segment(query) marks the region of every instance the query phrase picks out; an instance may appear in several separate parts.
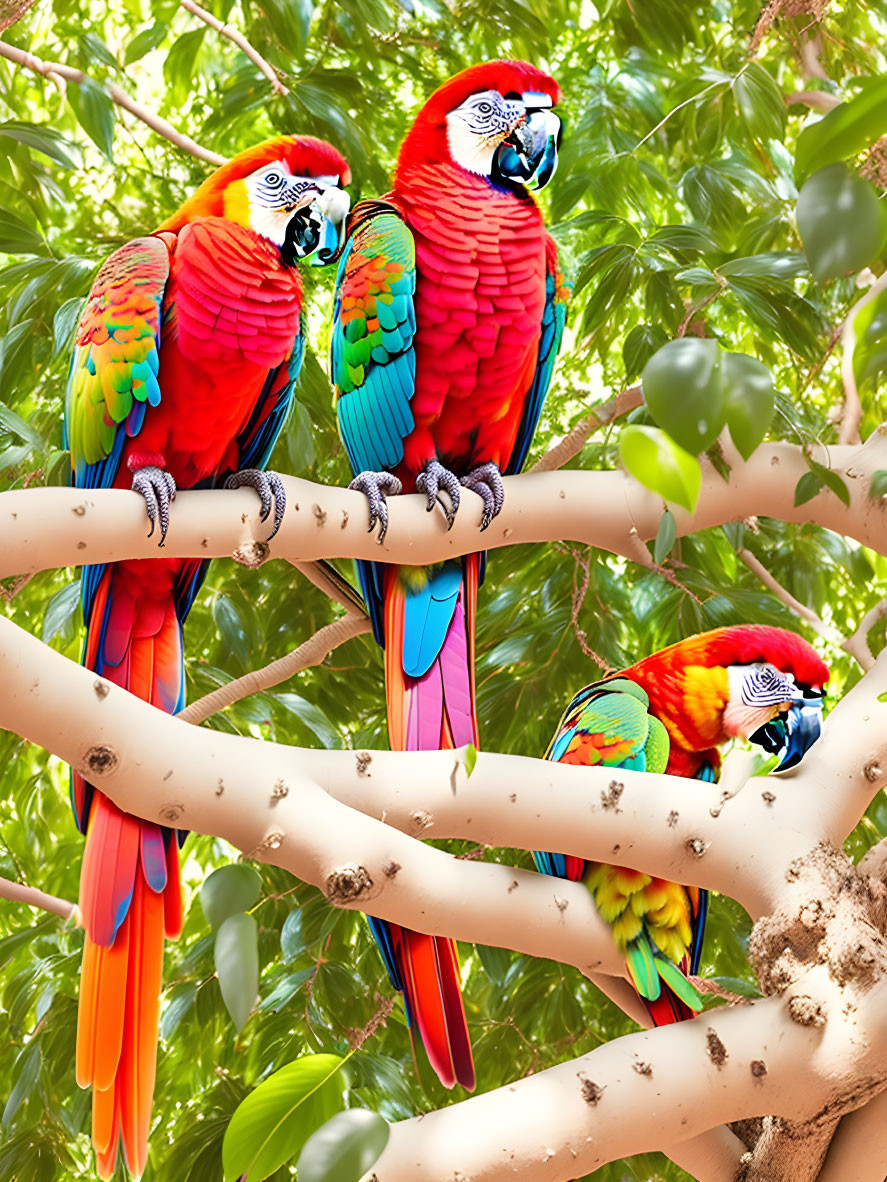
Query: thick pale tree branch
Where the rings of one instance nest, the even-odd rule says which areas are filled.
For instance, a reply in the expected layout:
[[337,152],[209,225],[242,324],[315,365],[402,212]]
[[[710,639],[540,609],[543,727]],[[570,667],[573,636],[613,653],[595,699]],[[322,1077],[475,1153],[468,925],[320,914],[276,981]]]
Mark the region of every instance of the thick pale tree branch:
[[[225,163],[226,158],[201,146],[188,136],[174,128],[171,124],[149,108],[133,99],[117,84],[109,81],[102,84],[115,104],[128,111],[161,136],[185,151],[212,164],[219,165]],[[81,84],[89,77],[82,71],[61,63],[47,62],[19,48],[0,41],[0,56],[55,81],[64,94],[65,82]]]
[[873,667],[875,659],[871,651],[868,641],[868,636],[873,627],[887,614],[887,597],[868,611],[863,617],[853,634],[844,640],[841,647],[856,660],[863,669],[867,671]]
[[76,904],[47,894],[37,889],[0,877],[0,897],[15,902],[20,902],[32,907],[40,909],[67,919],[77,915],[78,909]]
[[[285,476],[288,508],[278,536],[267,545],[268,525],[260,521],[258,500],[251,490],[182,492],[176,499],[164,553],[171,557],[215,557],[250,554],[253,566],[272,555],[300,564],[323,558],[356,558],[425,565],[476,550],[531,542],[570,539],[633,558],[634,530],[641,541],[655,538],[662,514],[662,499],[619,470],[532,473],[505,479],[505,507],[490,527],[480,535],[481,500],[466,490],[452,529],[448,531],[442,514],[426,514],[424,497],[413,495],[389,498],[390,526],[383,545],[367,532],[367,505],[360,493]],[[879,428],[861,448],[837,447],[815,451],[815,457],[844,477],[851,498],[848,506],[826,489],[799,507],[794,505],[794,487],[809,468],[800,447],[778,443],[759,446],[747,463],[729,453],[732,468],[728,482],[706,464],[702,489],[694,514],[672,505],[678,535],[756,515],[769,515],[785,521],[815,523],[861,541],[880,553],[887,553],[887,505],[869,494],[872,473],[887,466],[887,428]],[[0,557],[0,578],[60,566],[157,556],[156,538],[148,539],[142,498],[128,491],[43,488],[0,493],[0,528],[5,543]]]
[[331,651],[352,638],[371,631],[371,624],[368,617],[348,614],[326,625],[293,651],[261,669],[252,671],[222,686],[192,703],[180,712],[178,717],[187,722],[198,723],[244,698],[282,683],[305,669],[319,665]]
[[267,61],[260,55],[241,32],[234,27],[221,21],[192,0],[180,0],[180,6],[238,46],[257,67],[270,83],[274,93],[283,95],[289,92],[280,80],[277,74]]

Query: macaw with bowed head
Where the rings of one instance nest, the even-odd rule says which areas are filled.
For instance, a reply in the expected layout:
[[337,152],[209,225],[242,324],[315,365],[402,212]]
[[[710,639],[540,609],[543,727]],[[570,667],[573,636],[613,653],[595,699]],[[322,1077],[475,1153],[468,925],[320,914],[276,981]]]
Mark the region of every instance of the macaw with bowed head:
[[[566,709],[544,758],[570,764],[632,769],[713,781],[718,777],[720,758],[717,748],[735,738],[750,741],[779,756],[778,771],[795,765],[820,734],[823,690],[830,671],[810,644],[792,632],[771,626],[724,627],[692,636],[579,691]],[[594,862],[570,855],[537,852],[533,855],[540,872],[586,884],[603,919],[611,925],[617,945],[625,955],[630,979],[657,1026],[689,1018],[702,1007],[699,995],[686,976],[698,972],[708,900],[707,891],[672,883],[629,868]]]
[[[526,458],[550,381],[564,325],[566,292],[559,272],[556,249],[529,188],[545,185],[555,170],[560,122],[553,109],[562,96],[555,80],[525,61],[493,61],[465,70],[436,90],[420,111],[399,151],[391,193],[355,207],[339,271],[331,350],[339,427],[356,478],[351,485],[368,495],[371,530],[379,523],[381,542],[387,527],[386,493],[417,490],[426,496],[429,512],[440,502],[451,526],[464,486],[483,498],[482,531],[504,503],[501,475],[519,472]],[[477,742],[473,654],[476,593],[484,571],[484,555],[475,554],[426,569],[360,562],[359,575],[377,639],[384,647],[389,735],[392,749],[435,749]],[[443,1084],[473,1088],[475,1079],[454,945],[450,939],[431,937],[370,919],[393,983],[403,993],[411,1028],[417,1026],[432,1064]]]
[[[335,256],[347,211],[348,164],[332,146],[314,137],[280,136],[242,153],[213,173],[186,203],[151,235],[131,241],[112,254],[99,270],[77,330],[66,401],[66,434],[72,454],[73,482],[79,487],[131,488],[144,495],[153,533],[157,523],[162,547],[175,489],[251,485],[261,496],[263,521],[274,508],[273,537],[285,509],[282,481],[264,469],[285,420],[303,357],[302,284],[295,264],[315,253],[327,263]],[[75,772],[71,780],[75,819],[86,840],[80,887],[80,911],[86,935],[81,979],[76,1068],[79,1085],[93,1087],[92,1135],[100,1177],[109,1178],[114,1170],[120,1141],[130,1172],[139,1176],[145,1167],[155,1072],[164,939],[178,936],[182,921],[177,848],[185,834],[126,814]],[[108,680],[171,714],[184,706],[183,623],[205,576],[208,561],[158,558],[84,567],[82,600],[87,629],[84,664]]]

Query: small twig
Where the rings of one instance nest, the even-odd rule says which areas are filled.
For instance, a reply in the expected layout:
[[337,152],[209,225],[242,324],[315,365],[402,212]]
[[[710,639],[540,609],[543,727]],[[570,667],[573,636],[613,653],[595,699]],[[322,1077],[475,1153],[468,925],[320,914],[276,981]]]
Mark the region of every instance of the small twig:
[[868,642],[868,635],[871,630],[887,613],[887,597],[868,611],[863,617],[854,633],[841,643],[841,647],[856,660],[863,670],[867,671],[874,667],[875,661]]
[[796,104],[801,104],[821,112],[826,113],[841,103],[841,99],[831,93],[820,91],[803,90],[784,95],[784,100],[787,107]]
[[633,526],[628,532],[628,549],[630,553],[625,556],[639,565],[662,576],[669,583],[688,595],[696,603],[701,606],[702,601],[693,591],[680,581],[673,571],[655,561],[644,542],[640,537],[636,528]]
[[19,902],[57,915],[66,920],[73,918],[79,923],[79,910],[76,904],[61,899],[47,894],[37,889],[0,877],[0,898],[4,898],[14,902]]
[[608,425],[621,416],[643,404],[643,394],[640,386],[635,386],[624,390],[579,421],[562,440],[542,456],[528,471],[533,472],[543,472],[558,470],[580,453],[590,435],[595,431]]
[[841,372],[844,391],[844,398],[839,435],[839,443],[844,444],[856,444],[860,442],[859,428],[862,417],[862,408],[853,369],[853,357],[856,341],[854,323],[857,313],[887,288],[887,270],[875,280],[861,299],[852,306],[845,319],[841,331],[842,351]]
[[582,652],[593,661],[604,671],[608,671],[611,666],[588,645],[586,632],[580,628],[578,618],[586,596],[590,579],[591,550],[584,560],[580,553],[572,547],[567,547],[568,551],[573,558],[577,568],[582,571],[581,583],[577,584],[575,568],[574,572],[571,608],[571,620],[574,633]]
[[694,976],[687,978],[700,994],[723,998],[732,1004],[739,1004],[746,1005],[750,1004],[750,999],[726,989],[717,982],[711,979]]
[[180,0],[180,6],[198,18],[238,46],[270,82],[273,92],[282,95],[288,93],[287,87],[283,85],[273,68],[254,48],[239,30],[221,21],[192,0]]
[[817,613],[799,601],[773,576],[753,553],[743,547],[737,551],[737,555],[747,568],[779,599],[787,606],[792,613],[809,624],[820,636],[833,645],[843,647],[843,638],[838,630],[821,619]]
[[[134,115],[160,135],[180,148],[201,159],[216,165],[225,164],[226,158],[201,146],[185,134],[178,131],[156,113],[130,97],[124,90],[112,82],[105,82],[104,87],[114,103]],[[88,80],[88,76],[83,71],[58,63],[45,62],[26,51],[0,41],[0,56],[53,80],[63,94],[65,82],[73,82],[79,85]]]
[[33,6],[36,0],[0,0],[0,32],[10,27],[23,17],[28,10]]
[[378,1003],[377,1010],[363,1028],[346,1028],[345,1033],[348,1040],[349,1048],[352,1052],[358,1050],[380,1027],[385,1027],[386,1023],[396,1004],[396,996],[392,994],[386,996],[376,993],[375,998]]
[[185,721],[196,724],[246,697],[277,685],[304,670],[320,664],[332,650],[348,640],[371,630],[369,618],[348,612],[344,616],[320,629],[296,649],[260,670],[254,670],[200,698],[180,712],[178,717]]

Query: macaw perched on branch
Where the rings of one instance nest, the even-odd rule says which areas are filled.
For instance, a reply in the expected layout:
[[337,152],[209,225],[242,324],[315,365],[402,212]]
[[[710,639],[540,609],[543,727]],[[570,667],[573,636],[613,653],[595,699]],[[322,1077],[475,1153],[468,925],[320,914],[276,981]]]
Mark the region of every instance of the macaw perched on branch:
[[[162,547],[176,488],[250,485],[260,493],[264,520],[275,507],[273,537],[286,507],[279,476],[262,472],[285,420],[304,352],[302,286],[295,263],[315,252],[326,263],[334,257],[348,207],[349,166],[335,148],[316,138],[283,136],[243,152],[210,176],[187,202],[151,236],[133,240],[110,256],[98,273],[78,328],[66,399],[66,428],[76,486],[133,488],[145,497],[152,533],[158,520]],[[182,923],[177,849],[184,833],[125,814],[75,772],[71,783],[75,818],[86,839],[80,889],[80,911],[86,934],[81,984],[77,1045],[77,1080],[93,1087],[93,1138],[99,1175],[111,1177],[121,1139],[128,1168],[139,1176],[145,1167],[155,1070],[164,937],[176,938]],[[184,706],[182,625],[207,572],[207,560],[155,559],[84,567],[82,599],[87,632],[83,663],[103,677],[172,714]]]
[[[356,479],[351,484],[369,497],[371,530],[378,522],[382,541],[388,523],[385,493],[416,490],[426,494],[429,512],[440,502],[451,526],[464,485],[483,498],[482,531],[503,506],[502,473],[517,473],[526,458],[547,391],[564,324],[566,292],[557,266],[557,254],[528,186],[542,187],[555,170],[560,123],[552,109],[561,97],[555,80],[523,61],[494,61],[465,70],[436,91],[421,110],[400,149],[391,192],[382,200],[356,206],[339,271],[331,350],[339,426]],[[392,749],[435,749],[477,742],[473,655],[476,594],[485,559],[477,554],[424,569],[360,563],[359,574],[377,641],[384,646],[389,733]],[[454,943],[370,919],[393,983],[404,995],[410,1027],[417,1026],[433,1066],[444,1085],[473,1088],[475,1080]]]
[[[780,756],[778,771],[795,765],[820,734],[823,687],[829,676],[828,668],[810,645],[795,633],[769,626],[726,627],[692,636],[579,691],[566,709],[544,758],[571,764],[633,769],[712,781],[718,778],[720,756],[716,748],[734,738],[749,740]],[[702,1004],[698,993],[686,976],[698,972],[707,908],[707,891],[683,886],[634,870],[561,854],[535,852],[534,857],[540,872],[587,884],[603,919],[612,926],[616,943],[626,957],[630,979],[657,1026],[692,1017]]]

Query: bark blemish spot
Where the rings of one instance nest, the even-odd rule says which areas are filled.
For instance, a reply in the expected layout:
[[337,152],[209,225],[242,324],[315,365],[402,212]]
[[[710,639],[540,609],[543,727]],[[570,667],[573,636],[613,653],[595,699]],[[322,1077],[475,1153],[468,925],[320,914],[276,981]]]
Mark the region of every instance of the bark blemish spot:
[[73,507],[72,510],[73,513],[78,516],[84,516],[86,512],[86,507],[83,503]]
[[569,905],[567,900],[560,896],[555,894],[554,899],[555,904],[559,911],[563,914]]
[[81,541],[77,543],[77,548],[78,550],[82,550],[86,549],[86,545],[88,545],[83,541]]
[[170,802],[163,805],[159,811],[159,816],[163,823],[171,827],[177,827],[180,820],[185,811],[184,804],[180,802]]
[[343,509],[342,511],[342,521],[340,527],[343,531],[347,526],[349,519],[349,515],[347,511]]
[[702,858],[705,854],[710,844],[699,838],[689,838],[685,844],[688,852],[695,857]]
[[167,773],[163,776],[163,782],[165,782],[172,777],[173,773],[173,769],[169,769]]
[[202,549],[203,548],[207,548],[208,544],[208,538],[203,538],[200,544]]
[[509,797],[510,802],[512,803],[516,803],[517,798],[517,794],[515,793],[511,793]]
[[596,1106],[603,1096],[604,1088],[599,1085],[580,1072],[578,1076],[580,1083],[580,1092],[584,1101],[591,1106]]
[[102,700],[107,697],[110,691],[110,686],[101,680],[97,679],[93,684],[94,691],[98,699]]
[[776,800],[776,795],[769,791],[762,792],[762,798],[767,805],[771,806]]
[[613,809],[618,813],[622,811],[618,806],[619,801],[624,791],[624,784],[612,779],[607,789],[601,791],[601,802],[604,809],[607,810]]
[[865,765],[864,771],[864,775],[867,781],[871,783],[877,782],[881,777],[883,773],[881,768],[875,761],[871,761]]
[[373,880],[365,867],[353,864],[348,864],[335,871],[328,876],[325,884],[324,893],[328,901],[334,905],[346,905],[367,896],[373,887]]
[[621,843],[617,843],[613,846],[612,851],[612,853],[615,854],[621,849]]
[[706,1033],[706,1051],[709,1058],[714,1065],[720,1070],[726,1062],[728,1057],[728,1053],[724,1044],[714,1029],[709,1027]]
[[372,761],[372,755],[367,751],[358,751],[356,754],[356,766],[358,777],[369,776],[368,768]]
[[826,1020],[826,1010],[822,1003],[807,995],[797,995],[789,999],[788,1008],[792,1020],[803,1026],[814,1027],[820,1027],[824,1025]]
[[518,888],[519,884],[517,880],[513,880],[507,889],[507,893],[512,893],[512,891]]
[[383,873],[387,878],[392,879],[395,877],[402,867],[394,861],[391,861],[383,867]]
[[94,776],[100,776],[112,773],[116,768],[119,762],[119,758],[115,750],[111,746],[97,745],[88,749],[84,757],[87,770]]
[[753,1060],[750,1064],[751,1073],[755,1079],[762,1079],[767,1073],[766,1063],[762,1060]]
[[671,810],[668,815],[667,820],[667,824],[669,828],[673,828],[677,825],[679,818],[679,813],[675,810]]
[[218,798],[220,796],[224,793],[225,787],[222,778],[218,778],[218,785],[215,794]]
[[410,820],[415,831],[420,832],[432,825],[433,821],[432,815],[424,809],[418,809],[410,814]]
[[289,792],[289,788],[281,777],[273,786],[270,799],[270,805],[273,806],[277,804],[279,800],[285,798]]
[[316,503],[312,505],[312,511],[315,517],[318,528],[326,524],[327,517],[327,512],[320,505]]
[[269,557],[271,549],[268,543],[260,541],[251,541],[238,546],[233,552],[232,556],[235,561],[246,568],[251,570],[258,569]]
[[640,1075],[652,1078],[653,1074],[653,1069],[651,1064],[645,1061],[636,1058],[632,1065],[635,1072]]

